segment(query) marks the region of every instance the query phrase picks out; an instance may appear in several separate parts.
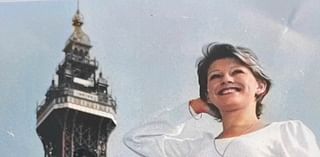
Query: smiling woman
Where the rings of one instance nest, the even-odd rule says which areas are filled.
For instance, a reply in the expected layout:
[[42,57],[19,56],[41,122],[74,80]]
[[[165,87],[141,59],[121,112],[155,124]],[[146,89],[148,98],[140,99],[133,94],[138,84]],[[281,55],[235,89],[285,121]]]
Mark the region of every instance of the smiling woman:
[[[154,120],[146,123],[138,128],[134,129],[125,136],[124,143],[135,152],[143,156],[162,157],[229,157],[233,156],[244,157],[302,157],[316,157],[320,156],[320,151],[314,135],[311,130],[300,121],[289,121],[266,123],[260,119],[262,107],[262,101],[264,97],[268,92],[271,86],[270,78],[264,73],[262,68],[259,64],[257,58],[250,49],[229,44],[219,43],[210,43],[203,48],[204,57],[199,61],[198,68],[198,74],[200,89],[200,97],[189,101],[188,106],[187,105],[182,108],[178,108],[170,112],[169,116],[175,117],[177,113],[184,113],[184,116],[179,116],[180,120],[174,121],[174,117],[168,121]],[[191,113],[190,118],[205,113],[215,117],[218,121],[222,122],[222,132],[214,136],[209,133],[204,133],[200,136],[194,135],[189,138],[181,138],[180,135],[183,129],[181,124],[188,118],[188,113]]]

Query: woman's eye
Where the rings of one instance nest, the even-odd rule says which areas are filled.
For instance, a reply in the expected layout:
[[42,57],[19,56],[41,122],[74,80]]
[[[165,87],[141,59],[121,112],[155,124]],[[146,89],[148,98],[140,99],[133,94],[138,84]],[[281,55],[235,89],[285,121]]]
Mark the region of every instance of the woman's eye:
[[218,74],[214,74],[209,76],[209,80],[216,79],[216,78],[220,78],[222,76]]
[[240,69],[237,69],[233,71],[232,74],[239,74],[244,73],[244,71]]

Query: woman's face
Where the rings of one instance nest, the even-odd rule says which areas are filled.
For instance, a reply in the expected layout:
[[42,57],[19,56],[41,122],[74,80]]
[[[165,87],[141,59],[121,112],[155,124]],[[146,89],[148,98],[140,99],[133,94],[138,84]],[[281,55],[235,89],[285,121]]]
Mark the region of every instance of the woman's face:
[[256,101],[255,95],[264,92],[266,86],[265,83],[256,80],[256,79],[250,70],[236,59],[232,58],[225,58],[223,59],[219,59],[213,62],[210,66],[208,70],[208,76],[207,80],[208,90],[208,94],[209,102],[215,104],[218,109],[222,112],[226,112],[241,109],[245,107],[255,107]]

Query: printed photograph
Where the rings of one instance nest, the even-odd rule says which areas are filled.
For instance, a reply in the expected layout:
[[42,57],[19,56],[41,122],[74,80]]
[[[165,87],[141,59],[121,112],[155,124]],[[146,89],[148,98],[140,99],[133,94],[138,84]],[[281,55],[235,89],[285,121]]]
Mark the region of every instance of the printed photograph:
[[320,157],[320,151],[320,95],[320,73],[317,69],[320,65],[320,1],[286,0],[279,1],[239,0],[224,1],[214,0],[165,0],[161,1],[143,0],[0,0],[0,71],[0,156],[9,157],[209,157]]

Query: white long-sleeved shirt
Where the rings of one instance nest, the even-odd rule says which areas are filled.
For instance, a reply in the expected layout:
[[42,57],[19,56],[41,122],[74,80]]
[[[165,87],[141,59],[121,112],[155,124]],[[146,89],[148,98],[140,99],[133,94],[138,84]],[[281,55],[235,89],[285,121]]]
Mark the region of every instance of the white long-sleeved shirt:
[[124,138],[124,143],[132,150],[141,156],[152,157],[218,157],[225,151],[224,157],[320,157],[320,151],[314,135],[311,130],[300,121],[294,120],[279,122],[274,122],[269,124],[263,128],[253,132],[236,137],[215,140],[216,145],[216,149],[214,145],[214,136],[209,133],[203,133],[200,135],[188,138],[181,138],[179,135],[184,127],[184,121],[191,117],[187,108],[187,105],[183,106],[170,111],[166,112],[167,120],[152,120],[126,134]]

